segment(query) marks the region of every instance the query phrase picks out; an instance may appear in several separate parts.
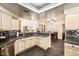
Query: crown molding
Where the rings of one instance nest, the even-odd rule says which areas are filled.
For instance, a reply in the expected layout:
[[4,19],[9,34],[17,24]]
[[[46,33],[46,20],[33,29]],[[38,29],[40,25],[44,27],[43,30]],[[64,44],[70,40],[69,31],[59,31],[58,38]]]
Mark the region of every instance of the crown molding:
[[76,7],[72,8],[64,10],[64,14],[68,14],[76,12],[79,12],[79,7]]
[[59,3],[53,4],[53,3],[46,6],[40,9],[38,9],[28,3],[17,3],[20,5],[24,6],[24,7],[29,9],[37,13],[41,13],[48,10],[56,7],[64,4],[65,3]]

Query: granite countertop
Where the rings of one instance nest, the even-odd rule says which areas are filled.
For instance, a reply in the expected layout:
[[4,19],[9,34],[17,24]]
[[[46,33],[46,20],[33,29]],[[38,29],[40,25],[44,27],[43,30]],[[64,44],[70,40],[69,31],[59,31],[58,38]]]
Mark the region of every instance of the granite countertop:
[[9,44],[16,41],[16,40],[21,39],[26,37],[16,37],[18,38],[14,38],[8,39],[0,43],[0,48]]
[[39,35],[31,35],[24,37],[23,36],[19,37],[13,37],[4,41],[5,42],[0,42],[0,48],[1,48],[11,43],[17,41],[15,40],[26,38],[35,36],[40,37],[45,37],[50,36],[48,34],[50,33],[43,33],[45,34],[39,33]]
[[79,45],[79,31],[77,30],[66,30],[66,34],[64,42],[72,44]]
[[66,43],[75,44],[75,45],[79,45],[79,40],[77,39],[71,38],[73,39],[67,38],[63,41]]

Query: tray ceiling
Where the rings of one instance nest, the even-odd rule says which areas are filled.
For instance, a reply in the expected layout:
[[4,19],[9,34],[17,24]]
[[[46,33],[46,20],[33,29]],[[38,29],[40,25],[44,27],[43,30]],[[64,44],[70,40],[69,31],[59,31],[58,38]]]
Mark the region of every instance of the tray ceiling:
[[21,5],[35,12],[40,13],[48,10],[52,8],[54,8],[63,4],[65,3],[18,3]]
[[52,3],[28,3],[38,9],[40,9]]

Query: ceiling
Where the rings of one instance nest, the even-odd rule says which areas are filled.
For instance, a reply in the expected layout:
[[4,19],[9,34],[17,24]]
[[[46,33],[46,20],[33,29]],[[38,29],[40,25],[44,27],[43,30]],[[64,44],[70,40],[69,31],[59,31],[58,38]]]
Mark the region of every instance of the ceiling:
[[65,3],[17,3],[25,7],[26,8],[27,8],[37,13],[39,13],[49,10],[49,9],[54,8],[63,4]]
[[38,9],[40,9],[50,4],[51,3],[28,3]]

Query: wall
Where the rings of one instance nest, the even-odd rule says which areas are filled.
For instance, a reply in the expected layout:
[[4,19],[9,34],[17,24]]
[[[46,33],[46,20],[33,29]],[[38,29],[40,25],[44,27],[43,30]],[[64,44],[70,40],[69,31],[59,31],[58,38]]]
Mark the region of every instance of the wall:
[[[58,33],[58,39],[62,39],[62,33],[63,31],[62,24],[66,23],[63,21],[65,21],[64,16],[64,11],[63,6],[61,6],[53,9],[52,9],[40,14],[39,17],[40,17],[39,21],[39,25],[40,24],[46,25],[46,31],[51,31],[52,32],[57,31]],[[50,22],[49,19],[53,19],[51,18],[58,20],[55,22]]]

